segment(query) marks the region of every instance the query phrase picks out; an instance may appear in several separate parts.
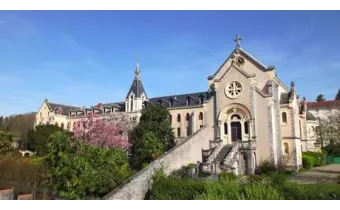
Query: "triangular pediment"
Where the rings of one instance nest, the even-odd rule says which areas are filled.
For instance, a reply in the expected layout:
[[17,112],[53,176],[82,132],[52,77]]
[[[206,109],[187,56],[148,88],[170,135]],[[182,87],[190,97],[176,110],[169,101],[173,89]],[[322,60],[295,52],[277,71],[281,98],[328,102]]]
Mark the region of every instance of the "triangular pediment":
[[267,66],[260,61],[245,50],[242,48],[237,49],[234,49],[228,57],[222,64],[214,74],[208,77],[208,80],[220,80],[223,74],[224,75],[229,70],[231,66],[235,67],[238,70],[244,75],[247,77],[252,77],[254,74],[254,72],[247,71],[247,67],[246,62],[250,62],[254,68],[255,68],[262,72],[270,71],[276,68],[273,66]]

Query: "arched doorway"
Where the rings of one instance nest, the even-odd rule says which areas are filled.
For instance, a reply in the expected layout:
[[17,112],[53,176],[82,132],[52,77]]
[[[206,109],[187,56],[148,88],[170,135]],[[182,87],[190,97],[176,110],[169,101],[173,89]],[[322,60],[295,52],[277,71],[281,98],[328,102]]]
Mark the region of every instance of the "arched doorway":
[[232,144],[234,142],[251,139],[250,138],[250,124],[251,126],[250,120],[251,118],[250,113],[246,107],[240,104],[232,104],[223,108],[219,114],[218,120],[219,120],[220,137],[223,142],[224,145],[228,144]]
[[242,139],[242,132],[241,123],[239,122],[231,122],[231,140],[232,142],[241,141]]

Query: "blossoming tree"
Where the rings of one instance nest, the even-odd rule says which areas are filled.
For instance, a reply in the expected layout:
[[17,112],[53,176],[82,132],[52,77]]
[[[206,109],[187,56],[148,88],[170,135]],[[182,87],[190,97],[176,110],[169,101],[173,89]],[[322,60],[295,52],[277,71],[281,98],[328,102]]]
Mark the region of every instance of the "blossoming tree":
[[77,122],[74,129],[74,136],[76,140],[82,141],[94,146],[106,147],[111,148],[120,148],[125,150],[129,150],[131,146],[128,140],[128,133],[135,127],[136,123],[134,122],[130,122],[129,117],[125,113],[119,112],[114,112],[104,116],[96,116],[91,114]]

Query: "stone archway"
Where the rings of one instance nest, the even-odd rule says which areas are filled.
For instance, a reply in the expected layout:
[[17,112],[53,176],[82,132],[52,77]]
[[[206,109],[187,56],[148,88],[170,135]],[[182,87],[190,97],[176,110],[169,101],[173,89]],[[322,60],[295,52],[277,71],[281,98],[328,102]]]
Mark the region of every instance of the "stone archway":
[[218,118],[219,130],[220,134],[219,132],[220,137],[223,142],[224,145],[230,144],[237,141],[248,140],[250,135],[250,131],[249,127],[250,123],[251,115],[248,109],[248,108],[241,104],[231,104],[224,107],[219,114]]

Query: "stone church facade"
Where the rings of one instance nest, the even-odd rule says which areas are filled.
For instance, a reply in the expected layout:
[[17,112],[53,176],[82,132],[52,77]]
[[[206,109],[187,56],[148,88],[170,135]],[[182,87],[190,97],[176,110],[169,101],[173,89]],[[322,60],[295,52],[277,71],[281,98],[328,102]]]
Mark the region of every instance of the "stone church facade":
[[201,153],[198,160],[201,170],[213,172],[230,171],[236,174],[252,174],[262,161],[269,161],[277,165],[283,165],[296,171],[302,167],[302,151],[313,151],[318,150],[315,138],[309,135],[308,129],[311,124],[315,123],[315,119],[310,116],[305,98],[300,99],[293,81],[288,88],[277,76],[275,66],[268,66],[262,63],[240,46],[240,36],[235,37],[236,47],[213,75],[208,76],[208,85],[206,91],[186,94],[148,98],[141,79],[139,63],[136,67],[134,79],[124,101],[115,103],[101,103],[88,108],[76,107],[53,103],[45,99],[36,116],[36,124],[55,124],[72,131],[75,126],[80,126],[77,122],[89,113],[103,115],[118,111],[127,113],[131,120],[138,120],[142,109],[153,103],[157,103],[167,107],[170,113],[169,119],[172,125],[175,137],[178,142],[184,141],[202,129],[206,129],[205,145],[193,145],[201,148]]

